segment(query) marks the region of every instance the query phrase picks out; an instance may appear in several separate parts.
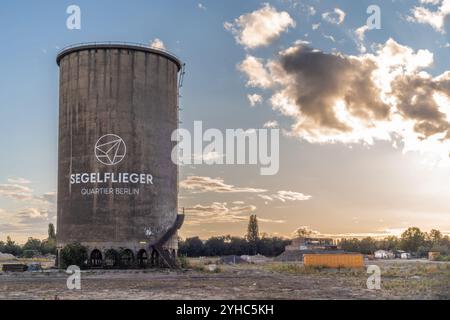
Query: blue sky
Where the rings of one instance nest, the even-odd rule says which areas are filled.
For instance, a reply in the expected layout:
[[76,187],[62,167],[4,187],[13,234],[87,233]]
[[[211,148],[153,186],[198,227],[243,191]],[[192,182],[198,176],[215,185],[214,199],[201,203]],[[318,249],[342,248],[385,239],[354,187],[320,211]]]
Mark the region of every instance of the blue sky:
[[[58,90],[58,68],[55,61],[56,54],[65,46],[74,43],[96,41],[120,41],[148,43],[157,38],[164,42],[165,47],[180,57],[187,65],[182,104],[182,126],[191,129],[194,120],[202,120],[207,128],[261,128],[269,121],[277,121],[281,129],[289,130],[294,120],[274,109],[269,99],[275,90],[248,86],[248,75],[237,67],[248,55],[266,61],[275,59],[279,51],[290,48],[296,40],[307,41],[309,46],[327,53],[336,52],[346,55],[360,56],[354,32],[366,23],[368,6],[375,3],[381,7],[382,29],[365,32],[366,54],[376,54],[375,46],[384,44],[391,38],[401,45],[414,50],[427,50],[433,54],[433,63],[423,69],[435,78],[450,69],[448,16],[442,31],[438,31],[430,25],[408,19],[414,7],[425,6],[419,0],[351,1],[290,0],[266,1],[275,12],[287,12],[296,25],[288,28],[267,45],[251,49],[239,44],[232,32],[224,27],[224,22],[234,23],[238,17],[260,10],[265,2],[249,0],[243,1],[103,1],[7,1],[0,4],[0,38],[3,44],[0,50],[0,128],[0,185],[12,185],[17,178],[27,179],[30,183],[22,183],[35,198],[56,191]],[[435,228],[450,231],[450,208],[447,197],[450,191],[448,166],[425,164],[419,150],[404,155],[401,148],[392,148],[393,141],[376,142],[369,146],[363,143],[317,143],[283,135],[281,139],[281,171],[275,177],[261,177],[254,166],[202,166],[182,168],[182,179],[194,176],[218,179],[229,185],[268,189],[270,194],[285,191],[312,195],[312,201],[265,201],[256,194],[218,194],[214,192],[194,193],[182,189],[180,204],[190,209],[194,217],[199,206],[232,214],[232,207],[238,208],[237,213],[245,217],[256,212],[263,220],[261,229],[269,233],[289,236],[297,227],[306,226],[327,234],[383,234],[415,224],[425,229]],[[54,202],[42,203],[36,200],[11,198],[0,194],[0,240],[10,234],[22,240],[27,235],[44,236],[47,222],[54,221]],[[244,234],[246,221],[219,219],[212,223],[194,223],[186,225],[182,235]],[[82,30],[67,30],[66,25],[66,7],[74,3],[82,9]],[[345,12],[345,20],[339,24],[328,23],[322,16],[336,8]],[[251,108],[248,94],[260,94],[264,102]],[[439,5],[425,5],[431,10],[439,10]],[[313,30],[312,26],[319,23],[319,29]]]

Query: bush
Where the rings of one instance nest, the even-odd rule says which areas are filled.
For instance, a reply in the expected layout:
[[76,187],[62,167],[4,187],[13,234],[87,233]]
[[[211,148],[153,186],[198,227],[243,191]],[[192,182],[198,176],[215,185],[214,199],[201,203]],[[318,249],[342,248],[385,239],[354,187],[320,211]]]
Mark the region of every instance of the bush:
[[191,268],[191,266],[189,261],[187,257],[185,256],[180,256],[176,259],[178,259],[178,264],[182,269],[186,269]]
[[33,258],[39,255],[39,251],[35,250],[24,250],[23,253],[22,257],[28,259]]
[[81,268],[85,268],[88,257],[87,248],[83,246],[79,243],[74,243],[68,245],[61,250],[61,256],[62,268],[66,268],[72,265],[75,265]]

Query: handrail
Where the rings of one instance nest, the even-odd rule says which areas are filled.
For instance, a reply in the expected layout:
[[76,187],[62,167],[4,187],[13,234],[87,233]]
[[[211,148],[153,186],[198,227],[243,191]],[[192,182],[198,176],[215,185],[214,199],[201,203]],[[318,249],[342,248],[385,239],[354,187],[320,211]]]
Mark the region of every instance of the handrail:
[[59,51],[57,55],[58,57],[62,55],[66,52],[80,47],[89,46],[131,46],[144,49],[148,49],[158,51],[172,57],[178,61],[180,65],[180,70],[183,64],[178,56],[170,51],[164,48],[148,45],[141,43],[134,42],[114,41],[102,41],[100,42],[85,42],[77,43],[65,46]]

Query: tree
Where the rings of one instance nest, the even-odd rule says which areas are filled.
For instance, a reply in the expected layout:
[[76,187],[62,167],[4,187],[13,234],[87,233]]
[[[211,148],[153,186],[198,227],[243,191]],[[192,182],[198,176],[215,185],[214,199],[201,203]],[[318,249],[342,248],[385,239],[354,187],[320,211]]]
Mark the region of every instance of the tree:
[[259,229],[257,217],[256,215],[251,215],[249,221],[247,233],[247,240],[251,246],[251,250],[253,254],[257,254],[257,243],[259,239]]
[[364,254],[373,254],[376,250],[376,240],[370,237],[365,237],[367,238],[362,239],[359,244],[359,252],[363,253]]
[[221,256],[225,254],[226,250],[226,246],[225,241],[226,237],[212,237],[205,242],[205,252],[207,256]]
[[23,245],[22,249],[25,250],[30,250],[39,251],[40,253],[41,241],[38,239],[33,239],[35,238],[29,237],[27,242]]
[[350,252],[360,252],[360,243],[358,239],[354,238],[352,239],[342,239],[339,244],[340,248],[345,251]]
[[2,248],[3,253],[11,254],[17,257],[18,255],[19,257],[22,253],[22,248],[11,239],[10,236],[7,236],[7,239],[5,244],[4,245],[3,250]]
[[194,238],[189,238],[184,241],[181,241],[180,244],[179,250],[181,255],[185,255],[189,257],[197,257],[201,256],[205,254],[205,247],[202,240],[198,237],[192,237]]
[[389,250],[395,250],[399,249],[399,239],[395,236],[388,236],[388,237],[380,241],[377,247],[379,249],[391,251]]
[[305,227],[302,227],[300,228],[295,232],[297,236],[298,237],[302,238],[306,237],[310,237],[313,233],[312,231]]
[[250,242],[256,242],[258,239],[259,241],[259,229],[257,217],[256,215],[251,215],[250,218],[248,226],[247,235],[247,240]]
[[54,223],[50,223],[48,226],[48,240],[56,240],[56,235],[55,228],[53,224]]
[[433,229],[433,230],[430,231],[428,235],[428,238],[432,245],[438,245],[442,242],[443,238],[443,237],[442,233],[438,230]]
[[423,247],[425,244],[425,235],[419,228],[415,227],[412,227],[408,229],[401,235],[401,246],[403,250],[416,253],[418,251],[419,247]]
[[77,266],[81,268],[85,267],[86,263],[88,259],[87,248],[83,246],[79,243],[74,243],[68,245],[61,250],[61,260],[64,269],[72,265]]

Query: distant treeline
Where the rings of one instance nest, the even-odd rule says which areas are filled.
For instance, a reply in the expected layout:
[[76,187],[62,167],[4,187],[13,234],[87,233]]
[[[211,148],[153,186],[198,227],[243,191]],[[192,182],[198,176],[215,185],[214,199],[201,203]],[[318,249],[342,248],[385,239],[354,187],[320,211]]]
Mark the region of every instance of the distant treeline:
[[340,241],[339,246],[341,249],[352,252],[357,252],[365,254],[372,254],[378,250],[384,250],[389,251],[402,250],[413,254],[418,257],[426,257],[430,251],[439,252],[443,255],[448,255],[450,251],[450,240],[449,236],[445,236],[438,230],[432,230],[428,233],[422,232],[419,228],[413,227],[404,231],[400,237],[390,236],[380,240],[369,237],[360,240],[358,239],[344,239]]
[[246,255],[251,255],[260,254],[269,257],[274,257],[279,255],[284,252],[285,246],[289,244],[292,241],[276,237],[270,237],[264,236],[255,240],[250,241],[245,238],[226,236],[221,237],[213,237],[203,242],[199,237],[188,238],[188,239],[179,241],[179,254],[184,256],[193,257],[207,256]]
[[[188,238],[179,242],[179,254],[190,257],[211,256],[238,255],[249,255],[260,254],[269,257],[277,256],[284,252],[285,246],[290,244],[292,240],[288,240],[281,238],[264,236],[260,238],[257,233],[252,237],[250,231],[245,238],[228,236],[220,237],[213,237],[203,242],[199,237]],[[338,247],[343,250],[350,252],[355,252],[365,254],[373,254],[378,250],[385,250],[389,251],[402,250],[411,253],[417,257],[426,257],[430,251],[439,252],[444,256],[448,256],[450,251],[450,240],[449,236],[443,236],[441,232],[437,230],[433,230],[428,233],[422,231],[418,228],[413,227],[405,231],[400,237],[390,236],[381,240],[370,237],[359,239],[343,239],[338,243]],[[300,230],[297,236],[304,237],[315,237],[315,235],[304,230]]]
[[49,224],[48,231],[48,238],[42,241],[38,239],[33,238],[29,238],[27,242],[23,245],[19,245],[8,236],[6,242],[0,241],[0,252],[2,253],[11,254],[17,257],[31,258],[37,255],[56,254],[56,236],[55,229],[53,224]]

